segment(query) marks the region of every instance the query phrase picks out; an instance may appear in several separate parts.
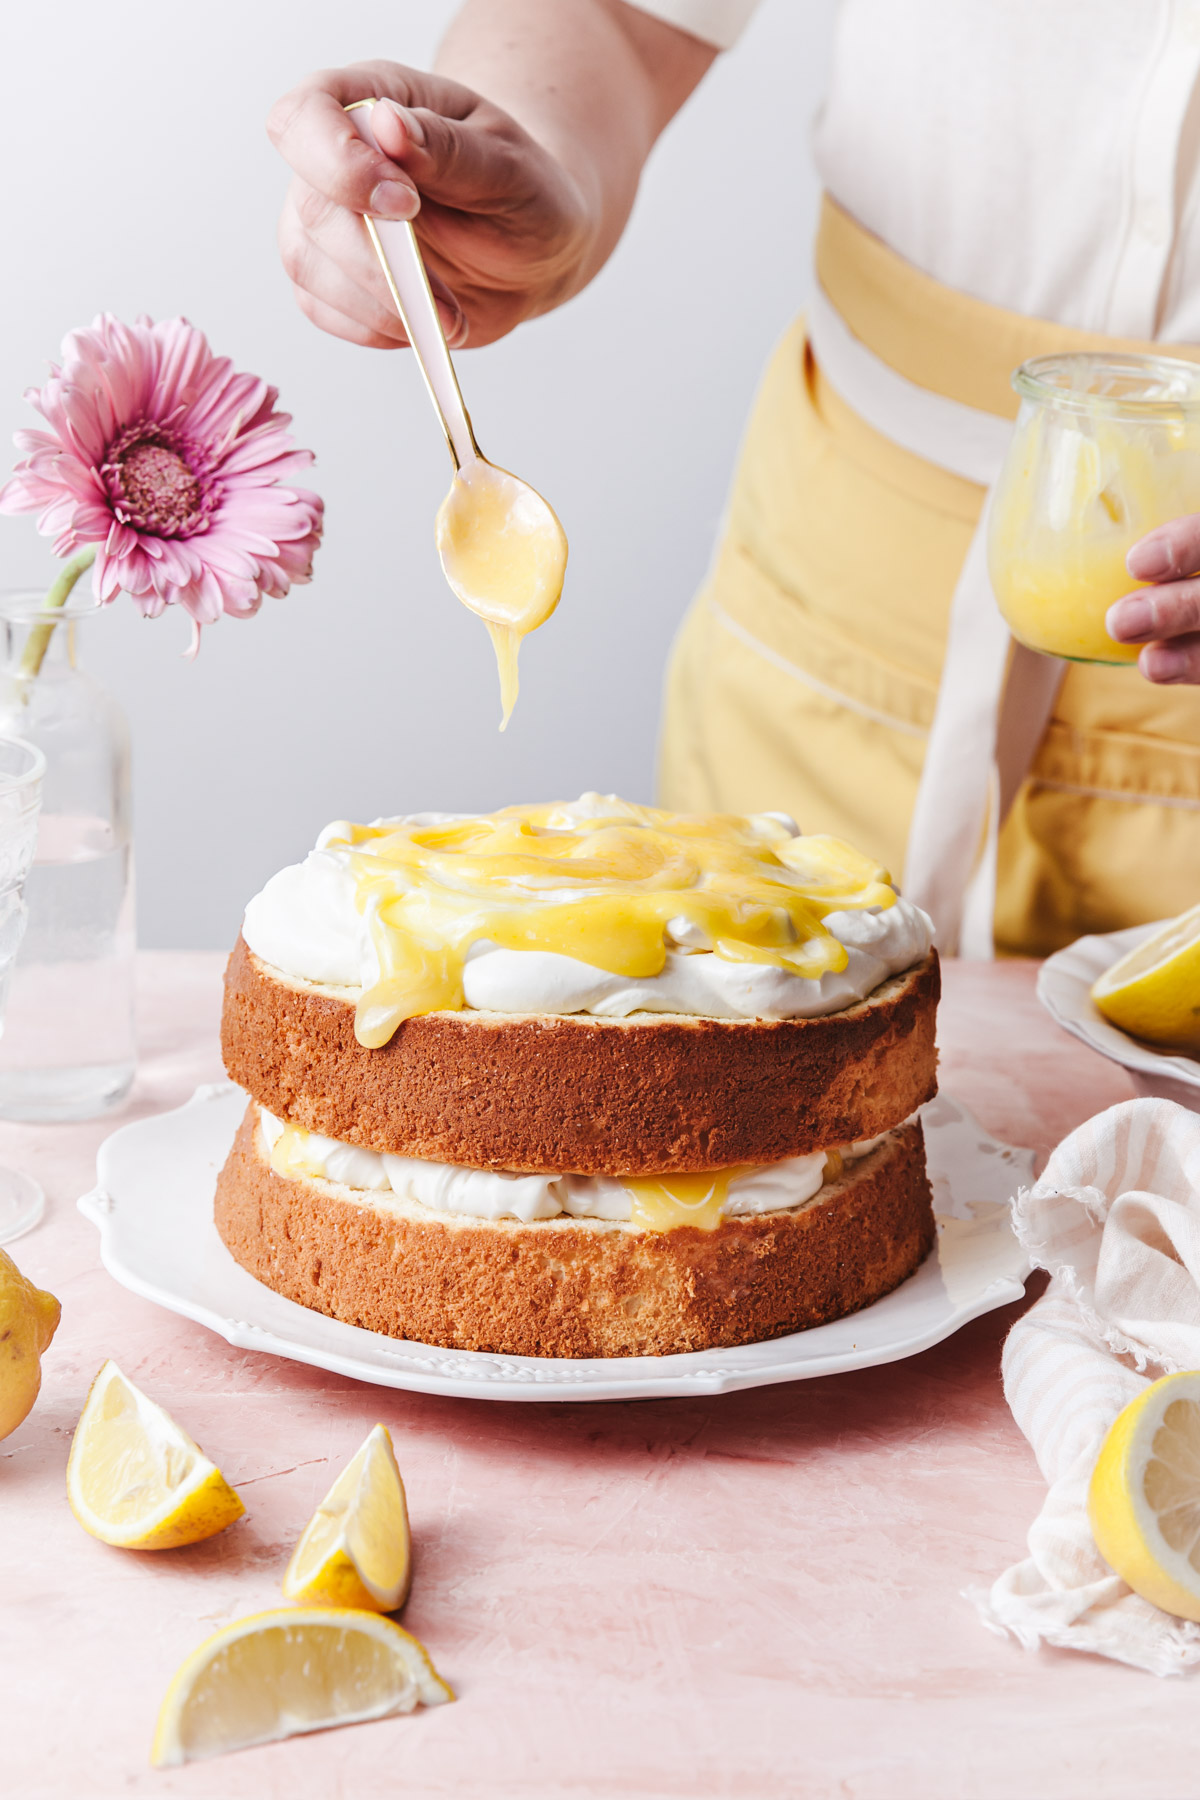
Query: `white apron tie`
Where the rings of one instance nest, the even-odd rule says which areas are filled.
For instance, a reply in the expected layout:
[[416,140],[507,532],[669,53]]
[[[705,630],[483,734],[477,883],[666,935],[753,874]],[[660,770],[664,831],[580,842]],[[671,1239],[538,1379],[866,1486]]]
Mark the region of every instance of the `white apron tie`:
[[904,894],[932,915],[941,952],[983,959],[992,957],[998,832],[1036,754],[1067,666],[1059,659],[1041,656],[1012,640],[996,603],[987,570],[986,537],[991,494],[1011,437],[1012,423],[919,387],[894,371],[854,336],[818,284],[807,314],[810,341],[823,377],[866,424],[902,448],[989,490],[953,596],[941,682],[907,843]]

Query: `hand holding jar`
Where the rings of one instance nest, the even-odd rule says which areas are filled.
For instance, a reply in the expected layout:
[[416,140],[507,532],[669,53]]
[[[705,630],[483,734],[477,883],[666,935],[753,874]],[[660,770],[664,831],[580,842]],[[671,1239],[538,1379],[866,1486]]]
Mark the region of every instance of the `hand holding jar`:
[[1200,518],[1200,513],[1191,513],[1168,522],[1137,542],[1126,557],[1130,575],[1148,586],[1119,600],[1109,611],[1105,623],[1110,634],[1123,644],[1142,647],[1138,656],[1138,669],[1147,680],[1160,684],[1200,684]]
[[[1200,498],[1200,367],[1170,358],[1079,354],[1041,357],[1017,369],[1013,381],[1022,401],[1010,449],[993,501],[989,533],[989,565],[998,602],[1014,636],[1036,650],[1082,662],[1138,663],[1143,676],[1155,682],[1200,681],[1200,581],[1185,579],[1200,569],[1200,516],[1188,511]],[[1130,580],[1153,584],[1131,595]]]

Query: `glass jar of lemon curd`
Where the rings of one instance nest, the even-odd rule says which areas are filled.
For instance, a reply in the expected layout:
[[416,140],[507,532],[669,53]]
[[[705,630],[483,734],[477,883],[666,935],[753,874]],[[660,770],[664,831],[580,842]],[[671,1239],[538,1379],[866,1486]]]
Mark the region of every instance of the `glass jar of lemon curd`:
[[993,498],[988,533],[989,571],[1000,609],[1015,638],[1036,651],[1082,662],[1134,663],[1140,647],[1116,643],[1105,630],[1105,616],[1111,604],[1141,585],[1126,572],[1125,557],[1132,545],[1149,531],[1175,517],[1200,510],[1200,366],[1167,357],[1078,353],[1038,357],[1019,366],[1011,380],[1022,400],[1008,452]]

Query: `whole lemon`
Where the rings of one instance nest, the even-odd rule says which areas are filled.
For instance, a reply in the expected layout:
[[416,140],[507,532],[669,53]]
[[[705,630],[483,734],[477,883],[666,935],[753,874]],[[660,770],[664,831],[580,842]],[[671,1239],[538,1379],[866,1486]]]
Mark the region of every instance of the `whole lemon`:
[[0,1439],[9,1436],[31,1411],[41,1386],[40,1357],[49,1345],[60,1321],[60,1302],[48,1292],[39,1289],[23,1276],[11,1258],[0,1248]]

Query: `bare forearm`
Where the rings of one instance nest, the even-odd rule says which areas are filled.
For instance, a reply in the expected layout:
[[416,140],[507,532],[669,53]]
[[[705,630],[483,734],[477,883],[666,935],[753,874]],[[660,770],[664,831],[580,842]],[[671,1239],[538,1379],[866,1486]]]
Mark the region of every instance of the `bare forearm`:
[[689,96],[717,55],[713,47],[615,0],[467,0],[449,28],[435,62],[437,72],[469,86],[511,115],[560,165],[576,187],[591,222],[591,241],[570,288],[574,292],[586,285],[612,252],[631,211],[643,166],[659,134]]

